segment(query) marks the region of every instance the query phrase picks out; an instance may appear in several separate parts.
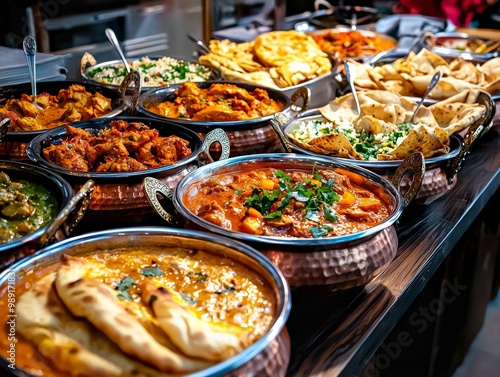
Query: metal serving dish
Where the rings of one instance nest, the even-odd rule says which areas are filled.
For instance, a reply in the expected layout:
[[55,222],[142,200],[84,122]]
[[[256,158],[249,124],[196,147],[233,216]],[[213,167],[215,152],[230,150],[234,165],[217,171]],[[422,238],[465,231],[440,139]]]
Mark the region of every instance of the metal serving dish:
[[[390,50],[396,48],[398,44],[397,40],[387,35],[368,30],[354,30],[350,28],[342,27],[338,27],[331,29],[323,29],[314,31],[307,33],[313,37],[313,38],[325,35],[332,34],[346,33],[355,31],[361,34],[365,37],[372,38],[377,38],[384,41],[391,43],[392,47],[389,49],[383,50],[385,51]],[[375,55],[381,51],[374,53],[367,49],[364,53],[358,56],[353,56],[348,58],[361,61],[371,56]],[[346,58],[339,58],[336,52],[323,49],[334,61],[336,63],[343,63]]]
[[221,144],[222,151],[220,159],[226,159],[229,155],[229,141],[223,130],[215,129],[208,133],[204,140],[193,131],[179,125],[149,118],[129,117],[118,117],[114,118],[98,119],[72,124],[72,126],[94,132],[107,128],[112,120],[123,120],[129,122],[141,122],[152,128],[158,129],[161,136],[176,135],[189,141],[192,154],[174,164],[141,171],[122,173],[100,172],[87,172],[68,169],[47,161],[43,156],[43,149],[54,143],[59,142],[68,134],[64,126],[46,132],[36,137],[29,145],[27,152],[29,158],[35,163],[59,174],[65,178],[76,190],[88,179],[95,181],[95,189],[86,218],[101,222],[118,221],[125,221],[138,222],[152,214],[152,210],[143,192],[142,185],[143,178],[147,176],[154,176],[173,188],[182,177],[199,166],[213,161],[208,152],[212,143],[217,142]]
[[57,212],[54,218],[44,226],[29,234],[6,243],[0,244],[0,270],[25,256],[30,254],[52,242],[62,239],[68,236],[79,223],[84,215],[93,191],[93,181],[86,182],[80,191],[75,195],[70,184],[57,174],[43,168],[20,162],[4,161],[0,162],[0,171],[4,172],[10,176],[12,180],[21,179],[31,181],[40,184],[51,192],[59,204]]
[[[140,86],[134,85],[138,89],[131,88],[132,96],[126,95],[130,84],[134,82],[139,82],[139,76],[134,73],[127,77],[122,86],[118,90],[114,90],[89,83],[85,83],[74,81],[63,81],[41,82],[37,83],[37,93],[41,93],[46,92],[54,95],[58,94],[61,89],[66,89],[72,84],[83,85],[88,92],[93,93],[99,92],[106,97],[112,100],[111,105],[113,110],[99,118],[107,118],[122,115],[128,115],[136,107],[140,91]],[[8,131],[0,146],[0,158],[12,160],[29,161],[26,152],[27,148],[30,141],[37,136],[48,130],[39,130],[37,131]],[[27,83],[0,88],[0,104],[9,99],[16,98],[20,98],[23,93],[31,94],[31,85]]]
[[[442,32],[429,36],[427,43],[430,49],[437,54],[446,57],[456,58],[457,57],[462,57],[468,60],[486,61],[492,58],[500,56],[500,40],[494,40],[482,37],[473,36],[466,33],[450,32]],[[486,49],[485,52],[473,51],[467,48],[472,44],[477,42],[479,44],[483,44]]]
[[[123,66],[123,62],[119,60],[108,61],[97,64],[96,58],[89,53],[87,51],[82,57],[80,64],[80,73],[83,80],[97,85],[104,86],[111,89],[117,89],[120,85],[107,84],[93,78],[89,74],[90,71],[97,68],[102,68],[112,66],[114,67],[119,66]],[[208,81],[221,81],[221,72],[216,68],[198,63],[194,60],[182,59],[184,58],[171,57],[173,58],[202,66],[210,71],[210,77]],[[162,88],[166,86],[151,86],[144,82],[141,77],[141,90],[145,91],[156,88]],[[141,57],[134,58],[128,58],[127,61],[130,62],[141,59]],[[162,56],[154,56],[149,59],[154,60],[162,58]]]
[[[366,61],[365,64],[369,64],[374,67],[392,63],[396,60],[400,58],[406,57],[408,52],[400,49],[396,49],[394,50],[389,50],[378,54]],[[474,59],[472,56],[462,55],[461,57],[465,60],[469,60],[476,64],[483,64],[484,61]],[[492,99],[496,101],[500,100],[500,92],[497,91],[491,94]],[[337,81],[337,85],[344,87],[346,81],[345,75],[341,75],[342,82]],[[449,62],[457,58],[450,56],[443,56],[444,59]],[[417,102],[422,98],[407,96],[404,97]],[[427,97],[426,103],[434,103],[438,101],[432,98]]]
[[[390,183],[376,174],[365,169],[342,161],[313,156],[289,154],[267,154],[237,157],[205,166],[189,174],[181,180],[173,193],[169,188],[156,179],[148,177],[144,181],[145,190],[148,198],[160,216],[171,223],[173,218],[188,220],[186,226],[204,229],[220,235],[240,240],[260,251],[278,266],[291,286],[331,291],[362,285],[370,280],[395,257],[398,246],[398,240],[394,224],[417,193],[425,170],[422,154],[417,153],[407,158],[394,175],[393,180],[397,188],[405,173],[412,173],[414,178],[410,189],[403,195]],[[200,218],[188,210],[183,202],[183,196],[188,188],[214,174],[253,170],[257,167],[262,168],[271,167],[279,169],[325,169],[332,170],[338,168],[347,170],[360,176],[365,185],[378,191],[385,200],[392,205],[393,211],[385,221],[369,229],[349,235],[323,238],[290,238],[253,235],[225,229]],[[157,197],[158,193],[171,198],[178,214],[171,215],[162,207]]]
[[[450,151],[446,154],[425,159],[426,168],[421,187],[415,199],[426,203],[437,198],[454,187],[457,181],[457,174],[461,168],[470,149],[474,142],[492,127],[495,113],[495,104],[490,96],[483,91],[478,97],[477,102],[484,105],[486,109],[485,115],[470,126],[463,137],[455,134],[450,137]],[[333,155],[320,154],[307,150],[296,144],[287,135],[297,128],[301,122],[318,120],[327,121],[321,114],[318,109],[312,109],[303,113],[297,118],[287,118],[279,113],[271,123],[283,145],[285,151],[290,153],[295,152],[341,161],[363,167],[386,177],[390,180],[402,161],[398,160],[378,161],[357,160],[337,157]],[[403,189],[408,182],[403,182]]]
[[[227,134],[230,141],[231,149],[231,156],[236,156],[249,154],[273,152],[281,148],[280,142],[269,123],[274,114],[259,118],[249,120],[216,122],[196,121],[165,117],[148,110],[149,106],[167,101],[172,102],[176,99],[176,91],[180,85],[173,85],[167,88],[154,89],[142,94],[139,99],[137,107],[138,112],[152,118],[169,121],[186,127],[202,135],[217,127],[223,129]],[[291,99],[281,91],[256,85],[233,82],[223,82],[223,84],[232,84],[250,91],[260,88],[267,91],[271,99],[278,101],[284,104],[283,111],[287,114],[290,110]],[[308,101],[309,92],[303,90],[294,92],[293,99],[302,95],[305,105]],[[201,88],[208,88],[215,82],[201,82],[195,84]],[[214,151],[218,151],[215,147]]]
[[[206,369],[189,375],[191,377],[239,376],[250,375],[268,377],[284,377],[290,358],[290,342],[285,326],[291,307],[291,297],[289,288],[283,276],[270,261],[252,248],[234,240],[205,233],[152,227],[137,227],[98,232],[72,238],[44,248],[31,257],[18,262],[0,275],[0,291],[4,293],[11,280],[11,276],[16,276],[16,286],[22,285],[26,273],[36,273],[42,277],[44,271],[52,271],[57,267],[63,254],[79,256],[93,253],[97,250],[114,249],[137,246],[162,246],[165,250],[172,248],[202,249],[215,255],[225,258],[232,258],[254,272],[260,275],[267,286],[272,288],[276,302],[276,315],[268,330],[260,339],[237,355],[225,361]],[[9,362],[2,353],[0,364],[3,375],[21,377],[33,377],[16,366],[15,371],[8,367]]]
[[319,5],[308,20],[308,22],[317,28],[324,29],[333,28],[338,26],[343,27],[348,27],[352,29],[360,29],[375,30],[375,23],[383,16],[376,8],[357,6],[333,6],[326,1],[321,1],[320,5],[324,5],[327,9],[319,9]]

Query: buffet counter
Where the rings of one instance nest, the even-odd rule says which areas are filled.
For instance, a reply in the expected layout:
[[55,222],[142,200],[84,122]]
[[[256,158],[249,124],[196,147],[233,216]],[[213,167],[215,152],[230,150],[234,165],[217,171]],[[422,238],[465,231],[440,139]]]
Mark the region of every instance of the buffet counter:
[[[452,371],[458,365],[482,322],[485,308],[492,292],[496,254],[498,250],[498,214],[490,214],[488,232],[474,230],[474,223],[484,218],[482,212],[498,208],[500,177],[500,130],[496,127],[486,134],[467,159],[458,177],[458,183],[452,190],[432,203],[424,206],[414,205],[408,209],[398,227],[399,245],[397,257],[381,274],[363,288],[357,288],[337,294],[329,298],[313,298],[294,292],[292,313],[287,325],[292,340],[292,357],[287,376],[379,376],[397,366],[400,376],[418,370],[434,370],[433,375],[444,375],[443,368]],[[473,231],[472,250],[465,250],[467,243],[465,235],[469,229]],[[411,352],[418,345],[418,353],[405,358],[405,351]]]

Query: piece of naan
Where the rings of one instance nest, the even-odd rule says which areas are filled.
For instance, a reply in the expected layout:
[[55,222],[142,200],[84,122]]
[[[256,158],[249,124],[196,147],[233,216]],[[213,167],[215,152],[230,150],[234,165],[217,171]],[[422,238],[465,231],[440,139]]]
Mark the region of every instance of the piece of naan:
[[227,328],[217,328],[214,324],[210,324],[197,318],[194,314],[190,312],[190,308],[175,301],[169,291],[163,287],[158,287],[151,283],[141,285],[142,299],[145,305],[151,306],[153,312],[163,330],[179,348],[183,353],[190,356],[202,358],[207,360],[220,361],[230,358],[243,350],[245,346],[243,342],[244,336],[239,336],[230,332]]
[[56,369],[69,375],[95,377],[93,376],[108,377],[122,376],[147,377],[171,377],[128,357],[102,333],[86,322],[73,316],[67,309],[60,299],[54,285],[55,273],[51,273],[35,283],[30,290],[21,295],[17,304],[17,329],[22,336],[36,345],[37,349]]
[[161,344],[144,328],[136,317],[128,312],[117,297],[115,291],[97,279],[87,277],[87,272],[89,268],[81,258],[64,255],[57,273],[55,283],[58,295],[72,314],[80,318],[84,318],[105,334],[125,353],[130,356],[136,358],[161,371],[169,373],[184,372],[194,372],[208,367],[213,364],[203,361],[189,358],[174,352]]

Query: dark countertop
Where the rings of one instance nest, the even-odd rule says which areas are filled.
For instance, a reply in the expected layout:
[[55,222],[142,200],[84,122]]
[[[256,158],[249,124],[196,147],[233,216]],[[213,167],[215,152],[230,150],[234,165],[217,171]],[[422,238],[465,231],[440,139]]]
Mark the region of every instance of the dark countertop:
[[315,376],[356,376],[360,374],[367,362],[401,318],[468,228],[493,196],[498,194],[500,183],[500,130],[497,126],[484,135],[473,148],[458,176],[458,182],[450,191],[430,204],[424,205],[413,204],[406,209],[397,228],[399,239],[398,256],[375,279],[363,288],[355,288],[327,298],[302,297],[299,292],[294,292],[292,313],[287,325],[292,340],[292,355],[287,375],[296,377]]

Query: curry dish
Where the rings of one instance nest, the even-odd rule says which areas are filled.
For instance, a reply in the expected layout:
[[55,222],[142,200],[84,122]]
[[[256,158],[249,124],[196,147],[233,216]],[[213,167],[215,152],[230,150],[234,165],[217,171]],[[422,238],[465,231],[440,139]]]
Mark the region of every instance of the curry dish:
[[201,182],[193,183],[186,191],[182,200],[189,211],[201,218],[225,229],[262,236],[305,238],[333,237],[359,232],[381,223],[391,214],[392,206],[383,200],[380,188],[376,187],[369,189],[363,176],[342,169],[305,171],[297,170],[279,170],[272,168],[260,168],[256,166],[250,171],[243,171],[214,175]]
[[[212,366],[235,355],[256,341],[267,332],[275,315],[276,305],[273,292],[259,275],[230,258],[221,257],[202,250],[153,246],[103,250],[83,256],[63,256],[61,262],[17,277],[16,294],[16,328],[18,339],[16,346],[16,367],[43,377],[68,376],[91,377],[128,376],[152,377],[179,376]],[[8,349],[8,324],[0,327],[2,349]],[[0,301],[1,315],[7,319],[7,294],[2,294]]]
[[46,92],[36,95],[36,102],[42,109],[37,108],[33,102],[33,96],[24,94],[18,99],[8,99],[3,106],[0,106],[0,116],[11,118],[9,131],[35,131],[53,128],[68,123],[86,120],[102,116],[112,110],[110,99],[97,92],[93,94],[87,91],[84,86],[75,84],[66,89],[61,89],[57,95],[52,95]]
[[60,142],[52,144],[43,150],[43,156],[50,162],[69,169],[81,171],[110,172],[128,172],[144,170],[172,164],[190,155],[192,152],[189,146],[189,141],[174,135],[163,137],[159,135],[159,131],[139,122],[128,122],[121,120],[114,120],[109,123],[109,128],[100,130],[96,133],[92,133],[84,129],[66,126],[67,134]]
[[12,180],[6,173],[0,171],[0,244],[12,241],[35,231],[46,224],[55,216],[58,206],[56,199],[51,195],[49,191],[38,183],[16,179]]
[[369,55],[374,55],[392,48],[396,45],[393,42],[383,39],[378,36],[373,36],[365,35],[357,31],[340,32],[334,30],[330,30],[325,32],[316,34],[312,34],[312,37],[323,51],[334,53],[336,57],[340,59],[351,58],[357,58]]
[[266,90],[257,88],[252,91],[230,84],[213,84],[209,87],[205,89],[198,87],[196,83],[184,83],[176,91],[176,99],[172,102],[168,101],[147,106],[147,110],[160,115],[164,117],[200,121],[220,122],[229,121],[237,121],[260,118],[273,114],[281,110],[284,106],[284,104],[271,98]]

